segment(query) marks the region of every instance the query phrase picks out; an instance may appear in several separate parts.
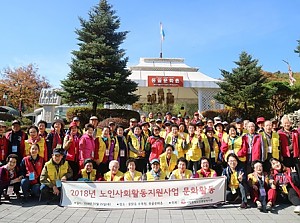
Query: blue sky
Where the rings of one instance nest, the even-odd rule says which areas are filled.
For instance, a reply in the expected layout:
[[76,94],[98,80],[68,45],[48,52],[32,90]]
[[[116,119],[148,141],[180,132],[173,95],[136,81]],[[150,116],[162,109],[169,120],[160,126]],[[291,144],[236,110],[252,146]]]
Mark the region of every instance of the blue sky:
[[[238,61],[240,52],[245,51],[257,59],[264,70],[272,72],[280,71],[287,72],[287,66],[281,59],[289,61],[294,72],[300,72],[300,57],[294,51],[300,38],[300,1],[258,0],[247,1],[229,0],[224,1],[216,0],[205,1],[201,0],[109,0],[121,21],[120,31],[130,31],[122,47],[126,50],[126,54],[129,58],[128,66],[137,65],[140,57],[158,57],[160,50],[160,36],[159,23],[162,21],[166,37],[163,46],[163,57],[172,58],[185,58],[185,62],[189,65],[195,67],[207,75],[216,78],[221,78],[220,68],[229,71],[236,67],[233,61]],[[68,64],[72,58],[71,50],[78,50],[75,28],[80,28],[78,17],[88,18],[88,11],[100,1],[96,0],[53,0],[49,1],[31,0],[2,0],[0,4],[0,68],[25,66],[31,63],[35,64],[39,69],[39,74],[46,77],[52,86],[59,87],[60,81],[65,78],[70,70]]]

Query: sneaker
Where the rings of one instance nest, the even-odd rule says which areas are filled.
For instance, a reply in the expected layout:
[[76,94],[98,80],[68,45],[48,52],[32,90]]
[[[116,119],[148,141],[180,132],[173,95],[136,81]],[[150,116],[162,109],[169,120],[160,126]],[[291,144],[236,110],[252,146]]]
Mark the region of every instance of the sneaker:
[[268,202],[266,206],[266,211],[271,211],[272,209],[272,203],[270,202]]
[[261,211],[262,209],[262,203],[260,201],[256,201],[257,207],[257,209]]
[[300,213],[300,205],[299,205],[295,207],[294,212],[295,213]]
[[6,200],[10,200],[10,196],[6,194],[4,196],[5,201]]
[[240,206],[240,208],[245,209],[249,208],[248,207],[247,203],[243,202],[242,202]]

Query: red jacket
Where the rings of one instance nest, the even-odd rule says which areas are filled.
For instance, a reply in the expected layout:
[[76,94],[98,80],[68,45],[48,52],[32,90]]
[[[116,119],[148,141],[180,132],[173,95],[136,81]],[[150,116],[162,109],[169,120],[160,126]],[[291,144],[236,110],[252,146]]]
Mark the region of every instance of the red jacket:
[[[67,151],[66,158],[67,161],[78,161],[79,153],[79,144],[80,136],[79,134],[77,135],[73,135],[73,140],[70,145]],[[68,138],[71,136],[69,135],[65,136]]]
[[[283,173],[288,181],[292,187],[296,192],[299,198],[300,198],[300,190],[294,183],[292,179],[290,168],[287,168],[286,166],[286,171],[283,172]],[[273,178],[275,182],[279,181],[278,177],[277,179],[278,173],[278,172],[279,171],[273,170]]]
[[7,156],[8,156],[8,141],[6,137],[4,136],[3,135],[0,139],[0,162],[5,161]]
[[[246,161],[250,162],[255,160],[259,160],[264,161],[265,157],[264,156],[264,146],[262,136],[259,134],[254,134],[253,137],[252,141],[251,160],[248,160]],[[246,135],[242,136],[242,147],[240,151],[239,151],[237,155],[240,157],[245,156],[247,156],[247,159],[248,159],[249,140],[249,134],[244,134]]]
[[44,165],[44,159],[38,155],[37,160],[33,160],[31,156],[26,156],[28,157],[24,157],[23,160],[25,165],[26,171],[25,176],[28,177],[29,177],[30,173],[34,173],[35,180],[30,180],[30,184],[33,185],[39,183],[39,179]]
[[4,188],[10,185],[10,181],[18,177],[18,171],[17,166],[15,169],[13,178],[12,176],[11,178],[8,170],[5,164],[5,166],[0,167],[0,187]]
[[[280,139],[281,153],[283,157],[291,157],[290,151],[289,148],[289,142],[288,137],[286,132],[281,129],[281,130],[278,131],[279,137]],[[297,130],[293,130],[291,131],[292,135],[292,144],[294,153],[293,156],[295,158],[299,157],[299,146],[298,146],[299,141],[298,139],[299,135]]]

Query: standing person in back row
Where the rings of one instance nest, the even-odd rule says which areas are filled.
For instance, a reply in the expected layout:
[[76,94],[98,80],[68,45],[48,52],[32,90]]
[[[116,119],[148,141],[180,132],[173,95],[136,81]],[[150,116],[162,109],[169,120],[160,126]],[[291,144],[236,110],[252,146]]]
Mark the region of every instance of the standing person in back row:
[[64,129],[64,125],[65,126],[63,121],[59,119],[55,119],[52,124],[52,128],[51,132],[47,135],[46,141],[48,153],[48,159],[46,160],[50,160],[52,156],[53,151],[55,148],[62,149],[63,149],[63,143],[65,135]]
[[12,130],[6,133],[6,138],[7,138],[9,142],[8,145],[8,154],[16,154],[18,157],[18,161],[17,166],[19,166],[22,159],[25,155],[25,139],[26,141],[28,137],[22,129],[21,131],[21,122],[18,120],[14,120],[12,123]]
[[281,152],[283,158],[283,162],[284,166],[289,167],[296,167],[297,173],[300,174],[299,159],[300,154],[299,149],[299,134],[297,130],[293,130],[291,126],[291,123],[288,117],[289,116],[283,116],[281,120],[281,122],[283,127],[278,132],[280,138],[280,142]]

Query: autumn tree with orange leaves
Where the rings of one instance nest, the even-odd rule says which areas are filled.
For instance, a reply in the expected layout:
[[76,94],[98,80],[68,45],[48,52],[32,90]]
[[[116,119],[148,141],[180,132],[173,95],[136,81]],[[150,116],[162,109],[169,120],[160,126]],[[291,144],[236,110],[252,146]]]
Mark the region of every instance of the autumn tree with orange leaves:
[[40,93],[43,88],[49,88],[50,86],[46,78],[38,74],[38,68],[31,64],[27,65],[29,66],[25,66],[11,69],[12,68],[7,68],[2,71],[2,79],[0,79],[0,91],[1,101],[0,105],[6,105],[14,108],[22,112],[27,111],[32,111],[38,104],[39,97]]

